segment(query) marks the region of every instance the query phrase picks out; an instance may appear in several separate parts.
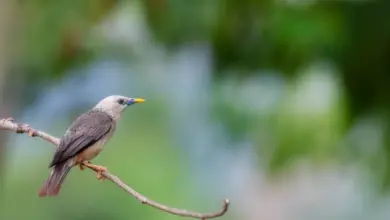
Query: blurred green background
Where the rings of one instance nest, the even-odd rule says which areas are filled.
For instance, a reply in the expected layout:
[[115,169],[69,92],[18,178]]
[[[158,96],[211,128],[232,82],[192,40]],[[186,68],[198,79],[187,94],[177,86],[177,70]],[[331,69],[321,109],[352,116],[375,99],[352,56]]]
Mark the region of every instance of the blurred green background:
[[[60,137],[75,118],[106,96],[114,94],[145,98],[147,102],[132,107],[125,112],[116,134],[103,153],[93,162],[104,165],[143,195],[170,206],[203,212],[218,211],[224,198],[231,198],[231,210],[220,219],[261,220],[330,220],[389,219],[390,145],[390,1],[350,0],[331,1],[319,0],[200,0],[196,1],[164,0],[104,0],[58,1],[31,0],[27,1],[1,0],[0,8],[0,117],[9,116]],[[93,172],[74,169],[68,177],[59,197],[38,199],[37,193],[51,171],[47,167],[55,148],[44,141],[3,131],[0,135],[0,219],[76,219],[182,219],[142,205],[111,183],[97,181]]]

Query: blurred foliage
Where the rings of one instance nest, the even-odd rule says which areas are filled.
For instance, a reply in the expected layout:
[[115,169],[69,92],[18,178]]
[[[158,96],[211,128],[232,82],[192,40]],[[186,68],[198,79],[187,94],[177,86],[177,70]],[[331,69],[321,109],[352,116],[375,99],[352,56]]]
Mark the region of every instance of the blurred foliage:
[[[359,117],[374,112],[379,114],[390,125],[389,117],[390,105],[390,76],[389,72],[390,46],[390,2],[385,0],[371,1],[264,1],[247,0],[243,1],[231,0],[182,2],[177,0],[150,0],[144,1],[147,11],[147,18],[152,29],[158,40],[165,43],[171,48],[191,42],[204,41],[211,43],[215,64],[215,76],[217,80],[233,74],[237,76],[237,80],[259,74],[257,69],[276,69],[290,79],[295,79],[301,67],[318,60],[327,60],[334,63],[340,70],[340,77],[343,81],[347,113],[339,121],[347,121],[342,133]],[[220,105],[223,110],[218,114],[228,114],[222,117],[229,130],[245,133],[242,127],[252,116],[234,116],[234,110]],[[387,139],[385,152],[390,160],[390,143]],[[290,156],[292,152],[285,151],[286,157],[275,159],[278,163]],[[387,169],[386,174],[390,178],[390,169]],[[227,71],[233,68],[241,71]],[[301,145],[309,145],[302,140]],[[296,127],[295,123],[287,127]],[[302,134],[306,138],[310,134]],[[295,140],[285,140],[288,143]]]
[[16,38],[18,43],[16,47],[17,52],[17,57],[12,65],[14,66],[13,71],[25,73],[26,80],[30,86],[26,88],[31,100],[37,97],[36,91],[41,85],[54,79],[58,79],[65,74],[70,67],[85,63],[93,58],[94,53],[86,48],[86,39],[90,33],[91,28],[100,23],[103,18],[107,16],[116,5],[118,0],[96,0],[74,1],[63,1],[59,2],[55,1],[34,0],[32,1],[19,1],[17,13],[21,14],[19,20],[20,27]]
[[315,2],[261,1],[248,0],[244,1],[229,0],[209,1],[193,1],[189,2],[162,0],[145,0],[149,24],[159,40],[174,46],[193,41],[211,40],[215,62],[217,70],[225,70],[230,68],[247,69],[248,71],[215,71],[215,75],[239,74],[240,76],[258,74],[257,69],[277,69],[288,76],[296,74],[301,66],[319,59],[328,59],[334,61],[342,69],[340,73],[347,87],[346,91],[348,95],[352,113],[359,113],[373,107],[384,107],[388,110],[390,101],[388,94],[390,89],[387,85],[390,80],[388,61],[390,51],[389,40],[390,36],[389,13],[390,5],[389,1],[319,1]]
[[[210,41],[212,44],[216,70],[214,75],[221,76],[237,73],[241,76],[257,74],[256,69],[277,69],[288,76],[294,76],[302,65],[320,59],[331,59],[342,69],[340,73],[347,87],[346,91],[353,115],[375,107],[390,109],[389,89],[387,85],[389,81],[388,66],[390,26],[388,12],[390,5],[388,1],[357,2],[351,1],[340,1],[296,2],[280,1],[226,0],[210,1],[204,0],[185,2],[177,0],[149,0],[140,2],[145,6],[148,23],[157,39],[173,47],[190,42]],[[19,10],[23,12],[22,33],[18,35],[22,43],[21,59],[17,62],[25,65],[29,82],[38,82],[63,75],[70,66],[92,59],[93,51],[85,51],[85,44],[84,40],[90,29],[108,15],[113,8],[124,2],[113,0],[90,0],[77,2],[21,1]],[[222,71],[233,67],[247,71]]]
[[[147,8],[149,23],[158,39],[169,45],[175,46],[193,41],[211,40],[217,69],[227,69],[233,67],[242,69],[255,70],[262,68],[274,68],[282,70],[285,74],[294,74],[302,64],[316,58],[329,55],[340,48],[345,29],[343,24],[344,18],[338,2],[320,2],[311,6],[301,6],[297,4],[278,1],[253,1],[249,0],[243,1],[229,0],[211,1],[192,1],[191,3],[178,1],[149,0],[144,2]],[[216,74],[224,74],[224,71],[216,71]],[[247,74],[251,74],[248,70]]]

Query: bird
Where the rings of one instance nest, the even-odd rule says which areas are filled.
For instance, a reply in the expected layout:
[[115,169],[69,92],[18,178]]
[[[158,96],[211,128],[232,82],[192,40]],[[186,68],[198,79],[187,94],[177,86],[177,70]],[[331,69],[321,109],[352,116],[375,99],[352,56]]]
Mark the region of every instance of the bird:
[[111,95],[99,101],[93,108],[77,117],[66,131],[60,141],[59,145],[54,154],[50,163],[51,173],[42,187],[39,192],[39,197],[52,196],[57,196],[66,177],[71,169],[76,166],[79,166],[80,170],[84,170],[86,166],[97,172],[97,179],[104,180],[102,173],[108,171],[107,167],[93,164],[90,161],[98,156],[107,142],[113,135],[116,129],[116,124],[121,117],[121,113],[129,106],[138,103],[143,103],[145,100],[141,98],[131,98],[119,95]]

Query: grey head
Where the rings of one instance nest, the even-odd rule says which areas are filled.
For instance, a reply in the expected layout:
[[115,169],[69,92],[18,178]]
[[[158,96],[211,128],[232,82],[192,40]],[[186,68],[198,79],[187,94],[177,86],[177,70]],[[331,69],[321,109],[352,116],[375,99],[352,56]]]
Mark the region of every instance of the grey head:
[[113,95],[105,98],[100,101],[94,108],[95,109],[99,110],[106,113],[111,116],[114,120],[118,120],[119,119],[122,112],[129,106],[137,103],[141,103],[145,101],[144,99],[138,98],[133,98],[117,95]]

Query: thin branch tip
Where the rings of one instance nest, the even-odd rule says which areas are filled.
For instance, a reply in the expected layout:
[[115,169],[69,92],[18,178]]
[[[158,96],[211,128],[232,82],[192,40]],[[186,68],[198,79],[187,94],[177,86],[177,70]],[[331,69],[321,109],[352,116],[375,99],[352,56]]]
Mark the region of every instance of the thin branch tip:
[[[205,213],[193,212],[185,210],[169,207],[149,199],[136,191],[128,185],[123,182],[120,178],[112,174],[107,171],[102,173],[104,177],[114,183],[128,193],[144,204],[151,206],[164,212],[184,217],[188,217],[195,218],[203,220],[220,217],[224,215],[228,210],[230,203],[229,199],[224,199],[222,208],[220,211],[213,213]],[[18,123],[11,117],[7,118],[0,118],[0,130],[7,130],[12,131],[18,134],[26,133],[31,137],[38,137],[57,146],[59,145],[60,139],[42,131],[33,128],[27,124],[22,123]],[[96,172],[96,171],[89,167],[88,168]]]

